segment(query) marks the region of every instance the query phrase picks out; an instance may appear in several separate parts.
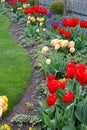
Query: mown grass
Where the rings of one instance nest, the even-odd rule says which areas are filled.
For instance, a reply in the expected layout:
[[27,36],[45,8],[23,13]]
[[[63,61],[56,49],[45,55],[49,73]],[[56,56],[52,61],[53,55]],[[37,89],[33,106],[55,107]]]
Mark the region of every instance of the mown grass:
[[32,69],[30,62],[28,53],[15,42],[12,38],[9,32],[8,33],[8,28],[10,25],[10,20],[6,17],[0,14],[0,95],[6,95],[8,98],[9,102],[9,106],[7,112],[12,110],[13,106],[17,103],[25,89],[28,85],[28,81],[29,81],[31,75]]

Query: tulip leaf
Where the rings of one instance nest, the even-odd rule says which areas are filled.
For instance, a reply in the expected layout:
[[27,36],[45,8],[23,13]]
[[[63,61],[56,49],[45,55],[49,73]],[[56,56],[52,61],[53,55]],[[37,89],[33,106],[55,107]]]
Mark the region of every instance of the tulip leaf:
[[38,116],[41,120],[43,122],[44,122],[44,118],[43,115],[44,111],[40,108],[35,107],[34,110]]
[[47,130],[51,130],[51,128],[47,128]]
[[50,124],[51,130],[56,130],[56,124],[55,119],[52,119]]
[[59,129],[61,129],[63,124],[63,118],[62,113],[61,113],[56,109],[55,115],[56,127]]
[[45,113],[45,111],[40,108],[35,107],[35,111],[41,120],[41,122],[48,126],[50,126],[50,120],[49,116]]
[[62,130],[76,130],[75,126],[73,125],[67,125],[63,127]]
[[45,100],[41,101],[42,100],[38,100],[38,101],[40,105],[44,110],[48,108],[48,107]]
[[74,123],[75,119],[73,118],[75,118],[74,113],[74,103],[72,103],[66,107],[65,114],[64,115],[65,121],[67,121],[71,123]]
[[75,113],[76,118],[83,123],[87,123],[87,99],[86,99],[82,100],[82,101],[78,103]]
[[79,124],[76,130],[87,130],[87,126],[82,124],[80,126]]
[[48,126],[50,126],[51,122],[49,116],[47,114],[43,113],[44,121],[44,123]]

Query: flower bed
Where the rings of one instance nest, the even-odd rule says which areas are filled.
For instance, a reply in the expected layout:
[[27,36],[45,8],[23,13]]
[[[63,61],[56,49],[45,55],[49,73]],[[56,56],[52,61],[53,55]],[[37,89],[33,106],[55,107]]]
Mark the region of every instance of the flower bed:
[[36,67],[40,68],[40,72],[42,73],[46,80],[46,84],[43,84],[47,87],[43,89],[43,94],[45,90],[45,97],[48,97],[43,100],[42,101],[42,97],[39,102],[40,103],[40,107],[38,107],[32,106],[34,110],[37,114],[37,118],[35,119],[34,124],[39,124],[40,128],[46,130],[86,130],[87,128],[87,121],[86,117],[87,111],[87,96],[86,98],[87,90],[87,52],[87,36],[86,32],[87,26],[87,21],[83,21],[78,19],[79,18],[73,18],[60,20],[61,16],[59,19],[54,15],[50,17],[50,12],[44,8],[42,7],[34,6],[30,6],[28,2],[27,4],[25,3],[29,1],[19,1],[18,4],[13,1],[12,2],[8,2],[8,6],[12,12],[10,12],[12,19],[14,15],[15,17],[11,20],[15,21],[19,20],[19,26],[21,22],[22,24],[23,33],[21,36],[21,32],[19,35],[22,42],[26,47],[32,46],[37,44],[38,45],[38,49],[34,52],[36,60]]

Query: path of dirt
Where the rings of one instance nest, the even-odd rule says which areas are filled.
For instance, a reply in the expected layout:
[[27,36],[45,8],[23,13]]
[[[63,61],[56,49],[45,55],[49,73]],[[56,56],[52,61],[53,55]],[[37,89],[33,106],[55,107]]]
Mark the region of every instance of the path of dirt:
[[[33,49],[36,48],[37,48],[37,46],[33,46],[33,47],[26,48],[26,51],[29,53],[31,62],[33,68],[33,72],[31,77],[31,81],[30,79],[28,86],[20,99],[18,103],[14,106],[13,111],[8,114],[1,119],[0,120],[0,124],[4,124],[5,123],[9,124],[12,128],[12,130],[16,130],[18,129],[17,125],[11,123],[10,120],[10,119],[16,115],[17,114],[25,114],[30,115],[28,114],[32,115],[34,114],[32,110],[29,110],[26,106],[26,102],[30,102],[36,105],[37,105],[37,103],[35,99],[38,97],[39,93],[36,92],[36,87],[38,87],[40,82],[41,82],[42,78],[39,74],[39,70],[38,69],[34,67],[35,63],[35,60],[33,56],[32,57],[33,53]],[[21,42],[17,40],[18,38],[18,36],[16,32],[16,29],[18,29],[18,25],[13,23],[12,23],[9,29],[9,31],[14,39],[15,40],[21,45]],[[29,124],[25,124],[21,129],[22,130],[28,130]]]

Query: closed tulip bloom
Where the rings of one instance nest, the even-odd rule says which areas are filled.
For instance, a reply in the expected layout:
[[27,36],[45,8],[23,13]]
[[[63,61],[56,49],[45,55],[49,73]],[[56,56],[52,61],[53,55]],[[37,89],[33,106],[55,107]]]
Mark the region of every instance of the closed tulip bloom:
[[46,28],[43,28],[43,32],[46,32]]
[[27,22],[28,26],[30,24],[30,20],[28,20]]
[[44,22],[45,18],[41,18],[40,17],[39,22]]
[[31,16],[28,16],[28,20],[31,20]]
[[47,46],[44,46],[41,51],[43,55],[44,54],[47,53],[49,49]]
[[71,47],[69,51],[71,52],[69,53],[74,53],[75,49],[74,47]]
[[17,8],[17,10],[20,10],[20,8]]
[[30,6],[30,4],[27,4],[27,6]]
[[48,106],[51,106],[55,104],[56,100],[56,95],[54,94],[49,94],[46,101]]
[[36,21],[34,17],[30,19],[32,20],[30,21],[35,22]]
[[59,44],[56,44],[54,48],[55,50],[59,50],[60,46]]
[[70,41],[68,44],[68,48],[69,46],[70,48],[75,46],[75,42],[74,41]]
[[24,9],[27,8],[27,4],[23,4],[23,7]]
[[46,63],[48,66],[51,62],[51,59],[46,59]]
[[60,47],[63,41],[63,39],[62,39],[58,41],[58,45],[59,43]]
[[38,34],[40,30],[38,29],[36,31]]
[[68,39],[69,37],[70,39],[71,33],[69,31],[65,31],[64,33],[64,37]]
[[41,27],[43,25],[42,21],[39,25]]
[[54,39],[53,40],[52,39],[50,43],[53,47],[58,43],[59,39]]
[[22,7],[20,7],[19,10],[22,10]]
[[11,8],[11,11],[13,11],[13,8]]
[[39,19],[41,18],[37,17],[37,21],[39,21]]
[[74,94],[73,93],[69,91],[70,92],[67,92],[63,95],[62,100],[64,103],[68,103],[72,102],[73,98],[74,98]]
[[61,47],[65,48],[68,44],[68,40],[63,40],[61,46]]

